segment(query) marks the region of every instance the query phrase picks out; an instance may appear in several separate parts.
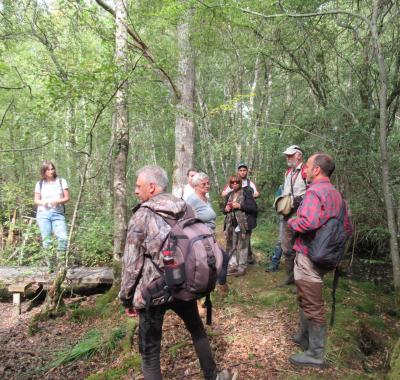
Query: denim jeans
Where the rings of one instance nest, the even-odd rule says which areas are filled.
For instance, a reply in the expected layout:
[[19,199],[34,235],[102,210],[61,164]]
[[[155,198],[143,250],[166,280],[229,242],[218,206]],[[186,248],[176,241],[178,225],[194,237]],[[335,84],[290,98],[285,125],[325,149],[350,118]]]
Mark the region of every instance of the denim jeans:
[[277,242],[276,246],[275,246],[273,254],[271,258],[271,260],[270,269],[276,271],[274,270],[278,270],[282,254],[281,242]]
[[218,277],[218,283],[219,285],[223,285],[226,284],[227,280],[228,265],[229,263],[230,257],[229,253],[224,250],[221,248],[223,255],[223,261],[221,271]]
[[215,362],[213,358],[208,338],[198,312],[197,304],[196,300],[190,301],[185,301],[175,300],[170,303],[151,307],[147,313],[144,309],[139,311],[139,349],[142,359],[142,368],[144,380],[162,380],[160,364],[160,355],[163,321],[165,313],[168,309],[172,309],[184,322],[187,329],[191,335],[195,350],[200,362],[200,365],[206,380],[214,380],[217,374]]
[[51,209],[50,210],[42,211],[38,212],[37,217],[37,223],[39,227],[41,233],[42,239],[42,244],[43,248],[47,249],[51,247],[52,237],[52,233],[56,236],[58,243],[57,251],[65,252],[67,248],[67,239],[68,241],[66,221],[64,214],[55,211]]

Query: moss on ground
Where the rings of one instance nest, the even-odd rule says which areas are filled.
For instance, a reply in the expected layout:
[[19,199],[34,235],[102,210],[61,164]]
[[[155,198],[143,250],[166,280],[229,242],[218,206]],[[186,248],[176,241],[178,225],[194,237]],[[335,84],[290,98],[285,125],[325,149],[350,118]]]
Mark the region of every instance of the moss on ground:
[[[356,363],[358,368],[364,367],[367,372],[354,371],[350,378],[355,379],[379,379],[387,369],[387,365],[383,356],[390,348],[391,343],[399,334],[395,327],[399,318],[393,307],[393,296],[385,293],[373,284],[355,281],[345,277],[341,277],[336,292],[336,309],[334,326],[329,328],[327,347],[327,359],[333,366],[353,371]],[[266,308],[272,308],[276,310],[285,310],[297,318],[297,307],[296,295],[291,292],[290,287],[282,287],[276,286],[284,276],[283,270],[273,273],[266,273],[261,265],[250,266],[246,276],[238,278],[228,278],[230,289],[227,297],[215,297],[215,307],[225,307],[229,306],[242,308],[245,313],[252,315]],[[332,299],[331,295],[333,274],[328,274],[325,280],[324,297],[327,309],[327,321],[330,317]],[[369,332],[368,340],[372,337],[371,346],[372,354],[364,352],[362,347],[365,331]],[[392,359],[393,365],[397,365],[396,359]],[[386,310],[391,310],[391,315],[386,314]],[[319,374],[314,378],[324,379]],[[372,363],[368,364],[371,356]],[[375,356],[382,354],[382,358]]]
[[110,368],[104,371],[97,373],[91,375],[86,378],[86,380],[116,380],[124,378],[130,371],[139,372],[141,367],[141,359],[140,354],[136,353],[136,354],[127,355],[119,362],[117,367]]
[[118,292],[118,288],[113,285],[106,293],[102,295],[98,298],[93,306],[89,306],[83,307],[80,305],[75,305],[73,309],[72,308],[71,319],[72,321],[81,323],[86,320],[99,317],[106,318],[110,317],[116,313],[123,313],[123,308],[117,300]]
[[388,376],[389,380],[395,380],[400,379],[400,339],[398,339],[393,351],[391,358],[390,367],[391,368]]
[[[341,276],[336,293],[336,316],[334,326],[329,328],[327,347],[327,358],[330,364],[346,373],[346,379],[355,380],[360,379],[381,379],[388,370],[384,356],[390,350],[394,341],[398,339],[399,333],[396,329],[400,316],[400,312],[394,296],[383,292],[379,287],[369,282],[359,282]],[[246,276],[228,279],[229,293],[225,298],[215,292],[212,296],[214,307],[224,309],[228,319],[230,309],[234,314],[239,307],[245,314],[250,316],[268,308],[287,313],[296,321],[298,313],[296,295],[291,292],[291,287],[278,287],[285,274],[283,269],[273,273],[265,273],[264,267],[275,245],[278,225],[273,222],[262,222],[253,235],[253,248],[259,264],[249,266]],[[124,327],[125,333],[111,355],[119,355],[113,367],[88,377],[87,380],[96,380],[121,379],[140,371],[140,354],[131,355],[131,344],[136,325],[136,320],[128,318]],[[124,311],[116,300],[118,288],[114,287],[107,293],[99,298],[93,306],[84,308],[80,307],[72,312],[73,320],[82,321],[91,318],[111,318],[115,313]],[[391,359],[391,370],[389,380],[400,378],[400,344],[398,341]],[[333,275],[329,274],[325,277],[324,297],[327,309],[327,320],[329,320],[332,300],[331,295]],[[169,348],[172,357],[178,357],[190,342],[184,339]],[[363,351],[362,340],[370,339],[372,354]],[[330,379],[319,372],[306,377],[308,379]],[[287,379],[303,379],[305,374],[289,374]],[[228,344],[239,337],[227,334],[224,338]],[[369,355],[375,355],[370,363]],[[247,357],[251,358],[253,354],[249,352]]]

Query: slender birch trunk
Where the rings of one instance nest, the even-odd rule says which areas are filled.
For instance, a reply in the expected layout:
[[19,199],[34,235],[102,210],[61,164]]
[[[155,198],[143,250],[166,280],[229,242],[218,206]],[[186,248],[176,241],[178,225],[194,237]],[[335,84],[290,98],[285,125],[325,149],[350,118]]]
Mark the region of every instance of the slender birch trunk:
[[377,23],[382,3],[380,0],[374,1],[374,7],[370,23],[371,34],[374,46],[376,60],[379,68],[379,112],[380,116],[379,121],[380,143],[382,178],[382,187],[386,208],[387,220],[390,237],[390,249],[393,271],[393,278],[394,286],[397,290],[400,289],[400,262],[395,213],[395,208],[390,186],[390,174],[388,158],[387,127],[388,116],[387,111],[388,83],[387,74],[382,47],[380,43]]
[[[114,168],[113,186],[114,202],[114,243],[113,256],[114,260],[119,261],[123,253],[125,243],[127,224],[127,219],[126,210],[127,206],[126,197],[126,173],[129,144],[129,133],[128,120],[127,97],[128,86],[126,80],[117,91],[115,98],[115,111],[113,127],[115,145]],[[126,0],[116,0],[115,4],[116,22],[115,43],[115,62],[117,67],[118,73],[117,77],[122,78],[126,75],[127,69],[127,40],[128,36],[127,29],[127,4]]]
[[[177,86],[181,95],[177,105],[177,112],[175,130],[175,158],[173,178],[173,187],[172,191],[174,195],[181,197],[186,183],[186,174],[188,169],[193,166],[194,156],[194,138],[195,128],[193,115],[194,109],[195,75],[195,70],[194,51],[190,39],[190,27],[193,14],[193,8],[188,8],[181,18],[177,27],[177,39],[179,55],[178,72]],[[187,2],[182,0],[183,5]]]

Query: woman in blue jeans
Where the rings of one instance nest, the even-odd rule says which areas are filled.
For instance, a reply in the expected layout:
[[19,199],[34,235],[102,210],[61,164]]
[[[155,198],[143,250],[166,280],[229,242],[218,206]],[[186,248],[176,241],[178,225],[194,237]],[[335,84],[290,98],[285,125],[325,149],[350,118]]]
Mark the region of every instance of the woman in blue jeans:
[[[44,249],[50,249],[52,242],[52,233],[56,236],[58,243],[57,252],[62,253],[66,251],[68,238],[66,222],[64,212],[64,204],[69,201],[69,195],[68,186],[66,180],[58,176],[54,164],[50,161],[43,161],[40,171],[41,180],[37,182],[35,188],[34,203],[38,206],[37,211],[37,221],[42,237],[42,245]],[[49,264],[51,270],[52,268],[52,261],[49,257]]]

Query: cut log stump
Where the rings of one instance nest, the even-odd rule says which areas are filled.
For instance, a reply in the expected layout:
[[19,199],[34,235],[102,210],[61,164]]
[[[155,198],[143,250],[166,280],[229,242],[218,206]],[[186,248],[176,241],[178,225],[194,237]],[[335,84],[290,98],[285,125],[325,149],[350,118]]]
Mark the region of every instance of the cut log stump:
[[20,315],[21,313],[21,298],[26,295],[25,294],[26,290],[35,282],[32,281],[27,281],[23,282],[19,282],[9,285],[8,290],[13,296],[14,314],[16,315]]

